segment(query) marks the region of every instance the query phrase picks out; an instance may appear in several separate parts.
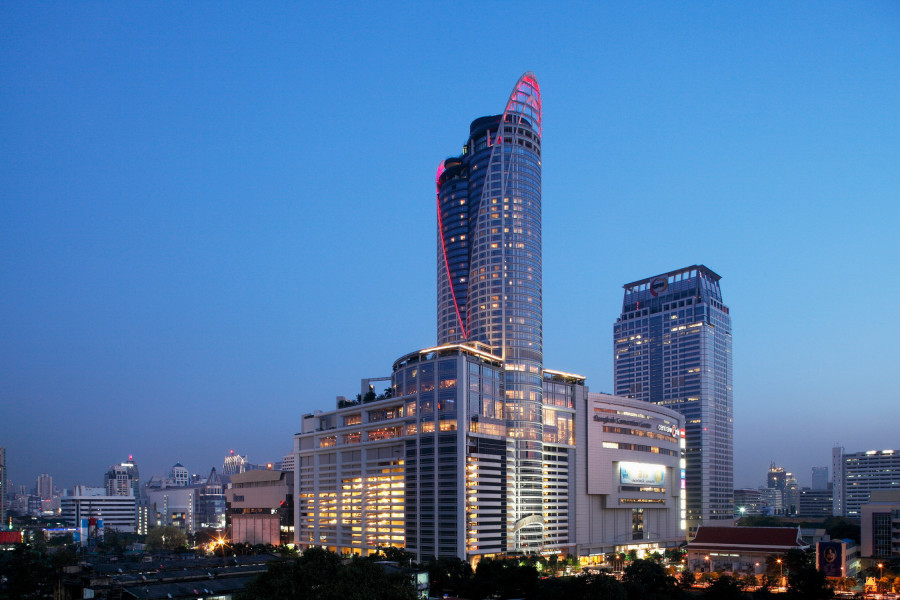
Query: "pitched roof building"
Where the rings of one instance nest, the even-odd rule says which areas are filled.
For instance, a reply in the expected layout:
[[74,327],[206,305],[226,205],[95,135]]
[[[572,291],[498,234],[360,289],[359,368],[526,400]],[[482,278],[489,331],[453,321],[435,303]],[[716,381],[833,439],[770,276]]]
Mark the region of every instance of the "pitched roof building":
[[701,526],[696,535],[687,545],[687,566],[695,571],[707,572],[714,571],[745,572],[756,574],[765,572],[765,559],[771,555],[781,555],[792,549],[805,550],[810,546],[802,540],[800,528],[776,527],[717,527]]

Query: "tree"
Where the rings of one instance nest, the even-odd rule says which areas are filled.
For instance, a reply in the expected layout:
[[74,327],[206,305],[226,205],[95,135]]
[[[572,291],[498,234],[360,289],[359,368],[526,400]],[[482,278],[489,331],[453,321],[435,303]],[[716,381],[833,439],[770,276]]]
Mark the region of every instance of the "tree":
[[805,565],[801,567],[793,569],[788,577],[788,585],[787,594],[789,598],[801,600],[824,600],[833,598],[834,594],[832,587],[829,585],[824,574],[812,565]]
[[637,559],[625,568],[623,582],[629,598],[638,598],[642,600],[665,597],[673,594],[676,590],[676,581],[674,577],[668,576],[660,564],[651,560]]
[[696,577],[694,572],[690,569],[686,569],[681,572],[679,579],[680,583],[682,587],[689,587],[693,586],[696,581]]
[[425,566],[429,574],[430,592],[433,597],[440,597],[446,593],[457,596],[463,596],[472,585],[474,574],[470,564],[466,561],[456,558],[441,558],[428,561]]
[[0,553],[0,598],[47,598],[52,597],[53,589],[53,572],[43,559],[43,553],[28,548],[25,544],[17,544],[13,551]]
[[409,564],[412,559],[414,559],[414,554],[411,553],[402,548],[388,547],[381,547],[378,553],[373,557],[377,560],[383,560],[395,562],[402,565]]
[[472,581],[472,586],[467,597],[482,598],[497,598],[501,600],[509,598],[530,598],[534,596],[537,587],[538,573],[535,567],[526,563],[515,560],[504,560],[484,559],[479,562]]
[[561,596],[566,600],[626,600],[627,594],[623,585],[613,577],[605,574],[589,574],[561,580],[568,582],[567,596]]
[[664,553],[665,558],[671,563],[680,563],[685,559],[686,551],[682,548],[667,548]]
[[182,529],[172,526],[153,527],[148,533],[146,541],[147,549],[151,551],[166,550],[172,550],[185,547],[187,543],[187,537]]
[[825,520],[824,527],[831,538],[836,540],[849,538],[855,540],[858,544],[861,539],[861,531],[859,523],[854,523],[843,517],[831,517]]
[[710,586],[705,590],[703,596],[711,600],[741,600],[743,593],[743,587],[738,580],[728,575],[722,575],[714,580]]
[[759,583],[756,575],[748,573],[739,579],[742,589],[746,590],[749,588],[756,587]]
[[759,515],[755,515],[751,516],[745,516],[740,519],[737,524],[738,526],[747,527],[794,527],[794,525],[784,523],[781,519],[773,516]]

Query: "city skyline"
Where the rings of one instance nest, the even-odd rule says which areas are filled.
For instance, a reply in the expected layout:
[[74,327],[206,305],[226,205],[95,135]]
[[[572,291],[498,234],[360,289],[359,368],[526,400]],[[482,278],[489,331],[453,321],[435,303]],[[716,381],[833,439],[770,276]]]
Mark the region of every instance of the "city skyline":
[[[500,8],[478,7],[486,19],[459,33],[433,29],[429,10],[377,8],[215,12],[206,7],[2,6],[0,143],[9,161],[0,168],[0,315],[0,391],[4,412],[0,432],[12,483],[29,485],[43,472],[60,485],[99,484],[108,468],[133,453],[145,476],[166,473],[175,461],[202,475],[234,448],[253,462],[277,461],[288,452],[302,414],[357,391],[360,374],[375,376],[398,355],[430,345],[434,335],[434,157],[451,155],[472,115],[494,114],[496,99],[520,72],[534,70],[544,90],[544,220],[544,365],[584,374],[591,390],[613,392],[611,333],[620,310],[622,281],[701,263],[719,273],[734,320],[735,487],[761,485],[772,459],[809,484],[810,466],[827,465],[835,442],[852,452],[895,447],[898,316],[868,299],[897,297],[898,135],[900,8],[875,2],[864,7],[758,7],[751,5],[691,9],[600,6],[567,17],[527,3],[499,32]],[[465,67],[454,79],[435,65]],[[484,40],[516,51],[489,53]]]

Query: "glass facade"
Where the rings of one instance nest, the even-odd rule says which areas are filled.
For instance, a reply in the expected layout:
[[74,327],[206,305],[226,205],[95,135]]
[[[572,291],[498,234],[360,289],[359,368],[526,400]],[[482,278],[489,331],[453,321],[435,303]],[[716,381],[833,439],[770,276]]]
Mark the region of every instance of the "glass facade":
[[508,526],[509,550],[535,549],[543,544],[542,489],[543,458],[542,379],[541,168],[541,98],[539,86],[532,72],[520,77],[502,114],[473,120],[462,155],[444,160],[437,171],[438,253],[438,344],[479,342],[488,345],[491,351],[503,359],[504,424],[514,446],[508,465],[510,472]]
[[728,307],[723,304],[718,275],[704,266],[693,266],[625,285],[622,313],[614,326],[615,395],[643,400],[678,411],[685,417],[686,440],[685,457],[686,499],[683,511],[689,535],[693,534],[697,526],[731,519],[733,512],[733,414],[731,321]]

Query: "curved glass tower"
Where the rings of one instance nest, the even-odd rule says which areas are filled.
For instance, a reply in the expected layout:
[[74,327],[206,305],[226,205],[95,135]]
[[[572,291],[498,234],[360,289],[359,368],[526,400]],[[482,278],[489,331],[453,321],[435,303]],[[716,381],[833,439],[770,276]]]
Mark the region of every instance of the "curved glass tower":
[[477,342],[489,345],[492,353],[503,358],[505,410],[511,454],[508,495],[509,543],[519,549],[535,549],[540,545],[543,527],[541,471],[542,461],[542,306],[541,236],[541,95],[536,77],[530,71],[519,78],[502,114],[473,120],[462,155],[444,160],[437,170],[438,240],[438,343]]

